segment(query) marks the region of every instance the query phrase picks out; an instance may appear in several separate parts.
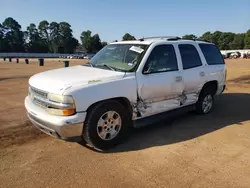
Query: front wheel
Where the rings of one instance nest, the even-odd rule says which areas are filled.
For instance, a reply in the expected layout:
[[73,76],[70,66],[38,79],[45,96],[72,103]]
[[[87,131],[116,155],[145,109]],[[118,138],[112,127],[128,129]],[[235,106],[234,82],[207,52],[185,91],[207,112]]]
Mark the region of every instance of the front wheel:
[[107,101],[101,102],[95,105],[88,111],[88,115],[84,125],[83,136],[86,142],[96,148],[102,150],[106,150],[111,148],[118,144],[119,144],[127,138],[128,134],[129,125],[130,121],[129,114],[124,106],[117,101],[113,100],[111,101]]
[[206,114],[210,113],[213,109],[214,105],[214,96],[212,92],[204,90],[205,91],[202,91],[196,104],[196,112],[200,114]]

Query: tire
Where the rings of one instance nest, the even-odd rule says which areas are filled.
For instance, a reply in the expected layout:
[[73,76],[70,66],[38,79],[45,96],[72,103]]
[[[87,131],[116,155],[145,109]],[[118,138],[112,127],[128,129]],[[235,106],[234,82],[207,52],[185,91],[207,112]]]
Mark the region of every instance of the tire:
[[[196,113],[201,114],[207,114],[211,112],[213,110],[214,106],[214,94],[210,88],[204,88],[201,92],[198,100],[195,106],[196,108]],[[207,100],[209,101],[209,105],[212,105],[206,109],[203,105],[206,99],[207,102]]]
[[[109,100],[111,101],[106,101],[98,103],[92,107],[91,108],[88,112],[87,118],[84,125],[83,132],[83,137],[86,142],[90,145],[97,149],[102,150],[107,150],[112,148],[119,144],[120,144],[128,138],[129,126],[130,122],[131,124],[131,119],[129,113],[128,113],[126,108],[120,103],[119,102],[114,100]],[[112,121],[108,122],[111,118],[106,118],[106,115],[110,114],[110,112],[114,112],[115,115],[114,122],[120,122],[120,128],[118,132],[117,129],[118,131],[119,126],[115,125],[113,126],[112,131],[109,132],[108,129],[112,127]],[[113,135],[115,129],[118,133],[114,134]],[[108,123],[105,129],[104,127],[106,123]],[[112,135],[116,137],[111,139]],[[120,121],[116,119],[120,119],[122,121]],[[104,121],[105,123],[101,123]],[[102,136],[103,138],[100,137]]]

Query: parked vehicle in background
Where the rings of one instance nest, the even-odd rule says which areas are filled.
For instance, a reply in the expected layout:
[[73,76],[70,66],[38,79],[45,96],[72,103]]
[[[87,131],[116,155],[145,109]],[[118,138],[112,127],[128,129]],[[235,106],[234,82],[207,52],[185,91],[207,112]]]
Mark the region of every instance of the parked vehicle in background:
[[67,56],[66,57],[66,58],[71,59],[83,59],[85,55],[86,54],[72,54]]
[[84,59],[85,55],[86,54],[80,54],[82,55],[78,55],[78,59]]
[[248,52],[244,54],[243,57],[244,58],[249,59],[250,57],[250,52]]
[[233,59],[240,58],[241,57],[241,53],[239,52],[232,52],[231,54],[230,52],[229,58]]
[[105,150],[111,148],[120,143],[129,135],[130,127],[137,127],[142,125],[141,122],[167,111],[169,115],[170,113],[182,110],[194,110],[199,114],[207,114],[211,112],[214,106],[214,97],[221,94],[225,90],[226,70],[224,60],[219,50],[214,44],[202,41],[187,40],[183,40],[177,37],[152,37],[133,41],[125,41],[112,43],[106,46],[95,55],[87,64],[48,71],[34,75],[29,80],[29,94],[25,99],[25,105],[29,118],[34,125],[42,131],[52,136],[66,140],[76,140],[83,139],[90,145],[98,149]]
[[95,54],[86,54],[88,55],[84,56],[84,59],[92,59],[93,58]]

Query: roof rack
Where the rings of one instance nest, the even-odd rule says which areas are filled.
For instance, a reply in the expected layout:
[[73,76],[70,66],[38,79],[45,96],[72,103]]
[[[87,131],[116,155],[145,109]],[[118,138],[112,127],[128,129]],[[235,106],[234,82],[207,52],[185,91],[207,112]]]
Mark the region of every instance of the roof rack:
[[177,36],[157,36],[153,37],[145,37],[138,39],[141,41],[143,41],[149,39],[165,39],[169,41],[170,40],[180,40],[181,38]]
[[201,41],[205,42],[212,43],[212,42],[208,40],[204,40],[200,38],[195,38],[191,39],[181,39],[184,40],[188,40],[197,41]]
[[205,42],[212,43],[212,42],[208,40],[204,40],[202,39],[198,38],[194,40],[197,41],[201,41]]

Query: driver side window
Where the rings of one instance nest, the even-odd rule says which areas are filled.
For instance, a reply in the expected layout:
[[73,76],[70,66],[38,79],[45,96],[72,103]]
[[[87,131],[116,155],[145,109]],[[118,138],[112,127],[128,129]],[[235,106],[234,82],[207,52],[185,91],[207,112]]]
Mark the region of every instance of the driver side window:
[[178,70],[178,66],[176,56],[175,50],[173,46],[174,45],[159,45],[154,48],[149,56],[147,61],[144,67],[143,72],[143,73],[147,74],[152,73],[158,73],[163,72],[176,71]]

